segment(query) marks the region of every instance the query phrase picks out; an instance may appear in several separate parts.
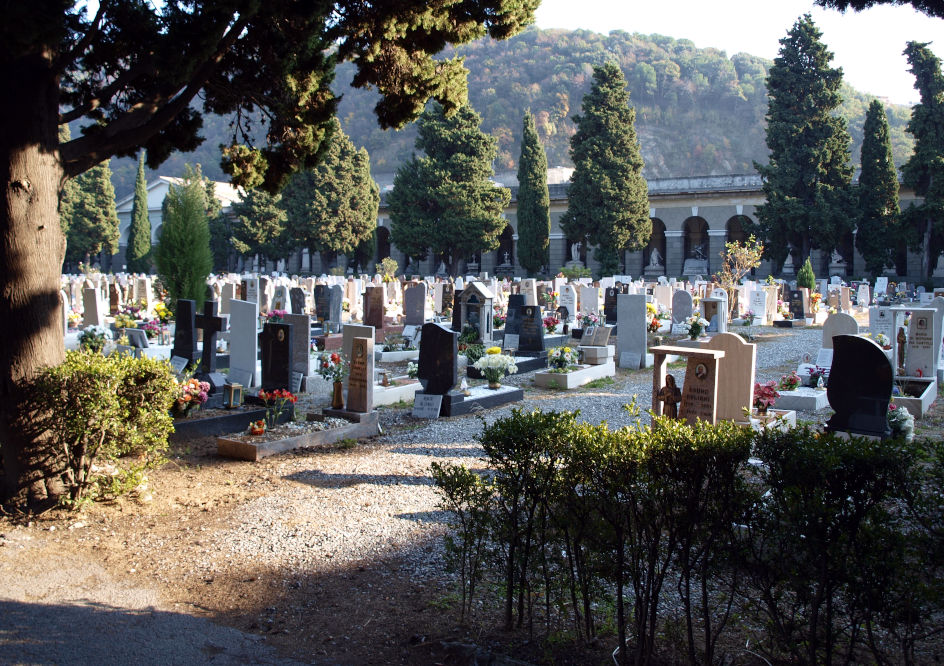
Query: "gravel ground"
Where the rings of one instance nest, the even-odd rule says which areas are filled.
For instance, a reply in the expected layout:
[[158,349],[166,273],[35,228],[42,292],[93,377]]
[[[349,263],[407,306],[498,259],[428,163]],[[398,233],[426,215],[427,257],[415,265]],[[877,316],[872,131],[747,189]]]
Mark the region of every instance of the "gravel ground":
[[[349,449],[295,451],[256,463],[218,461],[210,441],[188,453],[151,476],[154,501],[127,509],[93,506],[82,528],[51,531],[41,525],[0,525],[11,546],[0,551],[8,561],[0,568],[0,663],[90,663],[103,655],[116,664],[138,649],[137,663],[293,663],[273,657],[272,645],[287,657],[310,663],[430,663],[411,650],[418,628],[437,627],[443,636],[444,614],[429,606],[429,599],[449,593],[451,578],[442,568],[442,542],[446,523],[428,470],[433,461],[463,462],[472,468],[481,467],[480,422],[476,414],[430,421],[414,419],[407,409],[380,409],[385,434]],[[614,382],[601,388],[546,392],[531,387],[531,374],[508,377],[504,382],[525,388],[525,401],[480,414],[488,423],[517,407],[580,411],[583,419],[616,427],[632,422],[624,407],[634,393],[643,411],[651,405],[651,371],[619,371]],[[777,379],[819,348],[822,328],[779,329],[758,327],[757,380]],[[62,654],[61,627],[72,625],[78,612],[93,647],[70,658]],[[35,553],[72,553],[47,567]],[[334,642],[339,614],[345,616],[346,640]],[[298,408],[316,407],[327,398],[320,396],[300,401]],[[220,628],[195,615],[208,615],[235,628]],[[413,607],[400,603],[413,595],[426,601]],[[670,370],[684,383],[684,367]],[[154,642],[156,636],[175,636],[174,641]],[[371,577],[357,578],[351,572],[370,571]],[[268,634],[268,645],[258,642],[259,633]],[[98,560],[111,562],[106,572]],[[8,574],[26,570],[27,577]]]

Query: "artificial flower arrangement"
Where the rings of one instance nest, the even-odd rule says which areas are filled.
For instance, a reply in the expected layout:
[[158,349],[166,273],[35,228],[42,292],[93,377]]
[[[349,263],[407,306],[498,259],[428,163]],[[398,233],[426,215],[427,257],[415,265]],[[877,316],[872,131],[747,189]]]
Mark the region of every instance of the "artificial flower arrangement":
[[878,333],[875,337],[876,343],[880,345],[885,350],[891,349],[891,343],[890,338],[886,335],[882,333]]
[[710,323],[697,313],[689,317],[683,324],[688,327],[688,334],[691,340],[695,340],[702,335]]
[[578,313],[577,317],[583,329],[590,329],[600,325],[601,321],[598,314],[594,312],[589,312],[587,313]]
[[818,292],[812,292],[809,297],[810,305],[810,309],[813,314],[819,312],[820,306],[822,299],[822,294]]
[[250,422],[248,429],[251,435],[261,435],[265,433],[266,429],[266,423],[265,419],[260,419],[255,421]]
[[561,322],[556,316],[552,315],[548,315],[543,318],[543,324],[546,331],[549,334],[553,333]]
[[780,395],[776,389],[777,385],[775,381],[769,381],[763,384],[755,381],[753,393],[753,405],[759,414],[765,414],[769,407],[773,406]]
[[288,311],[281,309],[274,309],[267,312],[264,316],[266,319],[266,323],[282,323]]
[[153,307],[154,314],[162,324],[167,324],[172,317],[172,314],[163,301],[158,301]]
[[82,319],[81,315],[77,311],[70,309],[70,310],[67,316],[68,318],[68,326],[71,328],[76,328]]
[[507,317],[504,311],[504,308],[500,305],[493,305],[493,329],[497,329],[502,328],[505,324]]
[[813,366],[807,369],[807,371],[810,375],[809,382],[810,387],[822,389],[825,388],[825,384],[828,378],[829,369],[821,366]]
[[274,427],[277,423],[279,418],[289,403],[294,405],[298,399],[295,395],[286,389],[278,389],[271,391],[260,390],[258,396],[264,403],[266,410],[266,415],[265,420],[269,427]]
[[655,319],[658,315],[658,308],[655,303],[651,302],[646,302],[646,308],[647,316]]
[[80,334],[78,339],[80,348],[95,352],[101,352],[107,341],[112,339],[112,335],[110,330],[98,325],[87,326]]
[[320,356],[317,362],[317,368],[318,374],[328,381],[335,382],[340,382],[347,374],[349,370],[349,364],[343,356],[337,352],[324,352]]
[[887,420],[894,437],[904,437],[907,442],[912,442],[914,437],[914,417],[904,406],[897,406],[893,403],[890,403],[888,409]]
[[116,328],[135,328],[136,324],[134,317],[132,315],[120,312],[114,315],[114,323]]
[[778,388],[783,391],[793,391],[802,383],[802,379],[797,375],[796,371],[791,371],[790,375],[783,375],[780,380]]
[[756,314],[751,310],[747,310],[743,316],[743,326],[748,327],[753,325],[753,321],[756,317]]
[[647,333],[654,333],[658,332],[661,326],[661,323],[659,319],[653,316],[649,321],[647,328]]
[[163,332],[164,328],[159,319],[152,319],[144,322],[142,327],[148,339],[153,339]]
[[173,411],[180,413],[186,414],[193,409],[198,408],[202,405],[207,402],[209,393],[211,387],[209,383],[200,381],[192,377],[178,383]]
[[499,383],[502,378],[507,374],[513,374],[517,373],[517,368],[512,357],[501,353],[502,350],[498,347],[494,346],[488,348],[485,354],[474,363],[473,367],[481,372],[485,377],[490,385]]
[[559,346],[551,348],[548,352],[548,360],[549,364],[553,370],[558,370],[564,372],[568,370],[570,366],[575,366],[578,362],[578,351],[568,346]]
[[410,379],[416,379],[418,376],[418,367],[417,363],[409,362],[406,369],[407,375]]
[[556,310],[559,297],[559,292],[555,291],[550,292],[545,292],[543,295],[544,304],[546,309],[552,310]]

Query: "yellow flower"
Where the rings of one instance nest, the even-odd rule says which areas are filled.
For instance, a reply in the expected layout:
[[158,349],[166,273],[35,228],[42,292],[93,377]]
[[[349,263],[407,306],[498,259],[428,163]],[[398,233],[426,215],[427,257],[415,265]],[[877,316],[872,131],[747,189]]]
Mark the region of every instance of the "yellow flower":
[[491,346],[493,347],[489,347],[486,351],[486,354],[491,355],[501,354],[501,348],[497,346]]

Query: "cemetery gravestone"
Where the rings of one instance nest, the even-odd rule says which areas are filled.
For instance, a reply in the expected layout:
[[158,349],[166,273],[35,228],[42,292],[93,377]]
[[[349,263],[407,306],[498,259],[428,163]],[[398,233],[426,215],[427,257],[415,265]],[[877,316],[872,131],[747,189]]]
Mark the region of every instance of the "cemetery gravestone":
[[605,323],[613,325],[617,323],[617,298],[619,291],[614,287],[609,287],[605,289],[604,298],[604,313]]
[[688,318],[692,316],[693,310],[693,297],[688,291],[682,290],[676,290],[672,297],[672,324],[679,324],[684,323]]
[[383,328],[384,322],[384,309],[383,288],[375,286],[366,288],[364,298],[364,324],[379,329]]
[[912,310],[908,333],[907,351],[905,357],[905,374],[910,377],[922,377],[927,378],[936,377],[938,360],[940,354],[941,336],[940,325],[938,324],[937,311],[933,309],[918,309]]
[[755,380],[757,345],[745,342],[740,336],[732,333],[723,333],[713,337],[706,345],[708,349],[724,351],[724,356],[717,361],[718,383],[724,389],[717,394],[717,419],[722,420],[743,420],[745,407],[749,412],[753,404],[753,388]]
[[203,345],[200,369],[197,378],[210,384],[211,389],[207,395],[217,398],[211,403],[207,403],[208,408],[221,403],[222,397],[220,393],[226,379],[216,370],[216,339],[218,334],[225,329],[225,319],[217,315],[218,301],[206,300],[204,304],[204,312],[194,317],[195,328],[203,330]]
[[330,309],[328,285],[322,284],[317,284],[314,289],[315,305],[315,313],[316,317],[319,322],[324,322],[329,320]]
[[288,389],[291,382],[293,338],[293,327],[286,323],[266,323],[261,334],[262,378],[262,390]]
[[311,373],[311,317],[306,314],[287,314],[283,317],[285,322],[293,327],[293,336],[291,368],[292,372],[301,374],[303,378],[307,378]]
[[789,310],[792,318],[798,320],[804,320],[806,317],[803,292],[795,289],[788,292]]
[[195,301],[187,299],[179,299],[177,305],[174,345],[172,349],[172,355],[187,358],[188,364],[199,358],[196,349],[195,318]]
[[[617,343],[617,353],[620,367],[635,370],[646,366],[647,336],[646,296],[639,294],[618,294],[617,299],[617,326],[618,330]],[[634,363],[632,368],[623,361],[632,358]]]
[[891,435],[887,420],[888,405],[891,398],[893,379],[893,369],[882,349],[872,339],[851,335],[836,335],[833,340],[834,356],[827,389],[827,398],[835,413],[826,424],[827,430],[835,432],[847,432],[851,434],[885,437]]
[[682,397],[679,418],[693,424],[700,419],[713,424],[717,421],[718,374],[717,369],[719,360],[712,356],[704,355],[689,355],[685,379],[682,390]]
[[83,326],[96,326],[103,327],[105,320],[104,306],[101,297],[100,292],[95,288],[83,288],[83,295],[84,313]]
[[258,349],[257,323],[258,319],[258,307],[256,303],[234,299],[231,303],[229,345],[230,343],[230,370],[229,377],[232,382],[241,384],[247,388],[253,385],[258,385],[257,367]]
[[833,349],[833,338],[837,335],[857,335],[859,332],[858,324],[852,316],[844,313],[837,313],[828,316],[823,324],[822,341],[822,347],[825,349]]
[[767,299],[766,292],[761,290],[759,291],[752,291],[750,294],[749,308],[760,321],[761,324],[766,324],[767,320],[767,306],[766,308]]
[[519,334],[521,326],[522,310],[525,306],[525,299],[523,295],[517,294],[511,294],[508,298],[508,302],[506,314],[505,329],[505,334]]
[[426,313],[427,287],[425,282],[407,288],[404,293],[404,321],[406,325],[422,326],[426,320]]
[[339,285],[331,285],[328,289],[328,309],[326,321],[338,324],[341,324],[343,305],[343,288]]
[[540,307],[536,306],[528,305],[521,308],[521,320],[520,325],[518,350],[522,353],[527,353],[544,352],[545,348],[544,343],[544,331],[543,320]]
[[304,290],[299,287],[293,287],[289,294],[291,306],[291,313],[297,315],[306,314],[306,296]]
[[418,365],[418,376],[423,386],[424,392],[429,394],[444,395],[451,391],[457,382],[458,372],[457,358],[458,354],[458,336],[456,332],[434,323],[425,323],[422,328],[422,344],[420,350]]
[[559,292],[560,296],[560,307],[566,308],[568,313],[568,318],[562,321],[567,324],[572,324],[576,321],[577,307],[577,298],[576,289],[571,284],[566,284],[561,287]]
[[373,390],[374,358],[373,349],[374,344],[373,335],[369,338],[355,337],[352,341],[352,347],[348,383],[347,402],[347,411],[367,413],[373,410],[372,398]]

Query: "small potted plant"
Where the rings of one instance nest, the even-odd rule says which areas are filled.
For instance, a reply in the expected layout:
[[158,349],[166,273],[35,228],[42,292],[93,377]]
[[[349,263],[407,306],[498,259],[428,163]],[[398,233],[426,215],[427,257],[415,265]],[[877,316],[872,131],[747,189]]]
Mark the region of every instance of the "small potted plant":
[[780,396],[776,388],[777,386],[776,382],[769,381],[763,384],[755,382],[753,394],[753,405],[758,415],[766,415],[769,408],[774,405],[776,401]]
[[481,372],[488,382],[489,389],[497,389],[501,386],[500,381],[505,375],[509,373],[513,374],[517,372],[517,368],[512,357],[501,353],[500,347],[491,347],[486,350],[485,354],[474,363],[473,367]]
[[86,327],[80,334],[78,340],[81,348],[93,352],[102,352],[107,341],[112,339],[111,331],[101,326],[94,325]]
[[317,370],[320,376],[331,382],[333,386],[332,403],[331,405],[332,409],[343,409],[343,389],[342,382],[349,370],[349,364],[345,358],[339,352],[325,352],[320,355],[317,364]]

